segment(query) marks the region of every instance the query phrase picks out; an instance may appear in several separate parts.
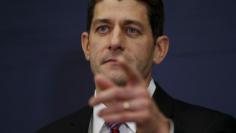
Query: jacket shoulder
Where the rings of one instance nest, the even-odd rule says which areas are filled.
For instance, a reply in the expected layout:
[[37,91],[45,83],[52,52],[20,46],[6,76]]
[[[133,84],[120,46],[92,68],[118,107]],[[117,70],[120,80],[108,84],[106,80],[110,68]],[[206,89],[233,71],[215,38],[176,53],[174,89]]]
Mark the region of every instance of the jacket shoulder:
[[236,133],[236,120],[232,116],[216,111],[203,107],[186,103],[178,100],[174,100],[173,109],[174,115],[173,120],[177,129],[177,131],[182,133],[186,132],[198,133],[196,132],[207,133],[216,133],[220,132],[227,133]]
[[50,133],[54,132],[63,133],[73,133],[77,132],[84,133],[88,132],[89,125],[92,114],[92,108],[88,107],[90,106],[86,106],[77,111],[64,117],[57,120],[49,124],[44,127],[43,127],[36,131],[36,133]]

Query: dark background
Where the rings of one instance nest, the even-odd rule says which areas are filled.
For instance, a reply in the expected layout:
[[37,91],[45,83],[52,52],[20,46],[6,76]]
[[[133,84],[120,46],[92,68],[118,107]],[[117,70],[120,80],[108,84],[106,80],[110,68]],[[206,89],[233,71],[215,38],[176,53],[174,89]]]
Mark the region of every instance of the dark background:
[[[1,103],[0,114],[0,133],[29,133],[67,114],[77,110],[87,103],[88,98],[93,92],[92,75],[90,71],[89,65],[85,60],[82,53],[80,41],[80,33],[85,30],[86,4],[87,0],[1,0],[0,5],[0,98]],[[166,5],[166,34],[171,38],[171,47],[169,55],[162,65],[154,67],[154,76],[168,93],[175,97],[191,103],[203,106],[230,114],[236,117],[236,104],[235,99],[236,89],[236,69],[236,45],[235,10],[236,0],[164,0]]]

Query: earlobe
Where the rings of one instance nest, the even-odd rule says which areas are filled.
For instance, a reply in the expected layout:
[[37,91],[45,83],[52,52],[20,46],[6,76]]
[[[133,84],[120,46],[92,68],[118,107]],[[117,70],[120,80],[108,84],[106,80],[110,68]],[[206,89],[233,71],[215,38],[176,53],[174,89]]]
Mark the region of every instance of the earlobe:
[[86,60],[90,61],[89,60],[90,49],[89,44],[89,36],[87,32],[83,32],[81,35],[81,41],[82,47]]
[[167,54],[169,49],[169,40],[168,36],[164,35],[161,36],[156,39],[155,45],[155,49],[154,54],[153,61],[155,64],[159,64],[163,61]]

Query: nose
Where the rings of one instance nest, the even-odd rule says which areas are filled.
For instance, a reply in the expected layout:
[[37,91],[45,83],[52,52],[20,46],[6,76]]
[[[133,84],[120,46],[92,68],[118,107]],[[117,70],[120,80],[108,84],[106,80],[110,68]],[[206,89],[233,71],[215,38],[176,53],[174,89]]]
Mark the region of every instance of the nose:
[[123,50],[122,41],[123,43],[122,31],[120,27],[116,26],[116,28],[115,26],[112,32],[110,41],[109,50],[115,51],[119,50],[117,51]]

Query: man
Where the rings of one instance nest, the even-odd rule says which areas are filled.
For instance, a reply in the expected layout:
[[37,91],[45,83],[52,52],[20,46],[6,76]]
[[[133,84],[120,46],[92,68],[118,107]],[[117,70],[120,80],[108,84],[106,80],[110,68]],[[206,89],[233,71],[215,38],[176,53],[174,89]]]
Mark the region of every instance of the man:
[[184,103],[169,96],[152,80],[152,64],[160,64],[163,60],[168,52],[169,42],[168,37],[163,34],[163,5],[161,0],[91,0],[89,4],[88,13],[88,23],[87,32],[82,33],[81,38],[82,46],[86,59],[90,61],[91,67],[94,77],[96,87],[95,94],[89,101],[91,108],[87,106],[77,112],[55,122],[46,127],[39,130],[39,132],[68,132],[84,133],[88,132],[99,133],[105,133],[119,131],[125,133],[168,133],[172,132],[181,133],[236,133],[236,122],[234,118],[223,114],[200,107]]

